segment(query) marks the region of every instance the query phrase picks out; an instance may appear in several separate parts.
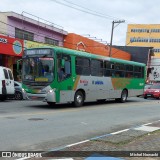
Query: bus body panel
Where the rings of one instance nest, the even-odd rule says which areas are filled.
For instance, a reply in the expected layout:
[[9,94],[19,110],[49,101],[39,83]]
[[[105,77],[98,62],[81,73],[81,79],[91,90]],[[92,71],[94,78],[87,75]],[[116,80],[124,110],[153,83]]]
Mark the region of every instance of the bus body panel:
[[[101,100],[105,99],[120,98],[123,90],[127,90],[128,96],[129,97],[135,96],[143,94],[143,92],[145,81],[146,72],[145,67],[145,64],[129,61],[106,57],[95,55],[89,53],[72,50],[62,48],[54,47],[50,48],[54,53],[53,58],[49,58],[50,62],[54,59],[53,64],[54,64],[53,75],[54,75],[53,80],[49,85],[42,86],[38,86],[29,84],[29,85],[23,83],[22,87],[24,88],[28,95],[30,99],[42,99],[47,102],[64,103],[69,103],[74,101],[75,94],[78,90],[82,90],[85,95],[85,102]],[[84,75],[78,75],[76,72],[76,58],[79,57],[98,60],[100,61],[113,63],[114,65],[118,64],[122,64],[125,66],[129,65],[131,66],[135,66],[144,68],[142,71],[144,74],[142,78],[138,77],[139,78],[132,77],[126,78],[128,77],[119,77],[116,75],[107,76],[103,75],[98,76]],[[71,74],[70,76],[62,81],[58,79],[58,64],[59,66],[58,55],[62,54],[70,56]],[[125,75],[128,71],[124,71]],[[41,59],[46,60],[42,57]],[[42,80],[38,78],[37,80]],[[33,49],[28,49],[31,50]],[[103,65],[104,68],[104,63]],[[112,69],[115,70],[117,69]]]

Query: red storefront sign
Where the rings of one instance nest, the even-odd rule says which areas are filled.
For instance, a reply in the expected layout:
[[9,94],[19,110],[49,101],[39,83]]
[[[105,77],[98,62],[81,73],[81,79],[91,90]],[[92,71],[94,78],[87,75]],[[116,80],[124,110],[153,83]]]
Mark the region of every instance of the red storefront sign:
[[0,35],[0,54],[4,54],[12,56],[20,56],[21,58],[24,49],[22,48],[24,48],[23,45],[23,40],[18,39],[14,38],[11,38],[6,36]]

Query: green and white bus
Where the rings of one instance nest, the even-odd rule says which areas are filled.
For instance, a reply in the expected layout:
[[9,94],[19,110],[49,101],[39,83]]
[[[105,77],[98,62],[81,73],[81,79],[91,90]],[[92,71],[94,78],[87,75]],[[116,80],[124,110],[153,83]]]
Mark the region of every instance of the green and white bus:
[[117,101],[124,102],[128,99],[126,98],[144,94],[143,93],[146,75],[146,68],[145,64],[129,61],[96,55],[85,52],[58,47],[47,47],[45,48],[34,48],[25,50],[22,60],[22,87],[26,92],[29,99],[36,100],[41,100],[46,102],[50,105],[61,103],[72,103],[76,106],[82,106],[84,102],[99,101],[104,101],[108,99],[114,99]]

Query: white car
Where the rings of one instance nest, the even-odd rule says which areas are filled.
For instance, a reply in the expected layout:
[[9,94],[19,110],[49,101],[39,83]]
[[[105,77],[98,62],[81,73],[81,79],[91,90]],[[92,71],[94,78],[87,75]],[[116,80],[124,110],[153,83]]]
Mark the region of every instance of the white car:
[[15,90],[14,85],[14,81],[13,74],[11,70],[12,69],[10,69],[6,67],[0,66],[0,100],[4,101],[5,100],[9,97],[14,97]]

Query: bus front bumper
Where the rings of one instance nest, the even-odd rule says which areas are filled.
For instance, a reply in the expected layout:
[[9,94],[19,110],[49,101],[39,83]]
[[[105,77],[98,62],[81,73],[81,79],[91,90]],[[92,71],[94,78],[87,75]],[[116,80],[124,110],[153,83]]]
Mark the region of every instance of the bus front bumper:
[[27,93],[28,99],[30,100],[34,100],[37,101],[35,100],[39,101],[50,102],[55,102],[55,92],[50,92],[46,94],[35,94]]

